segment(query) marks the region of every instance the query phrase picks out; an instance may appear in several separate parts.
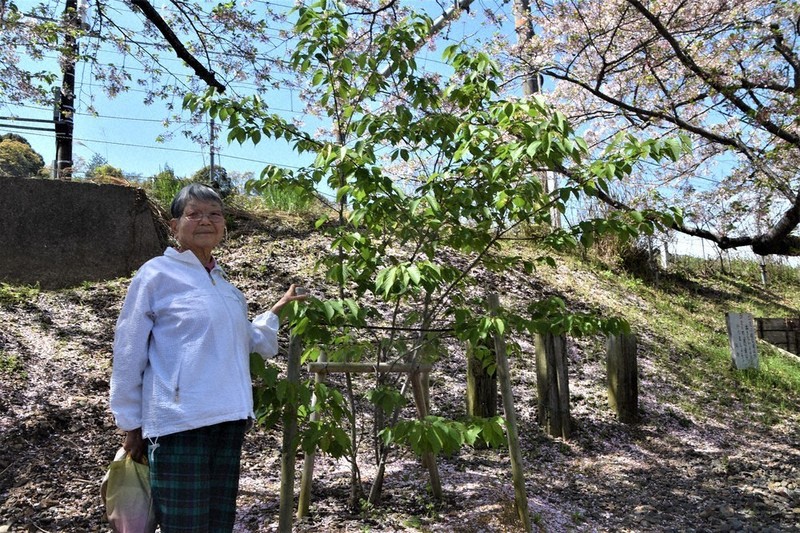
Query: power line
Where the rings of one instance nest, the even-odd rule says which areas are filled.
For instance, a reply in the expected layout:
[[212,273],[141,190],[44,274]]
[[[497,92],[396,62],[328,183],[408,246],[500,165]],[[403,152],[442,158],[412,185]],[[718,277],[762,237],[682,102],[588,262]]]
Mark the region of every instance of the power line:
[[28,126],[9,124],[4,124],[0,123],[0,127],[8,129],[12,129],[30,131],[42,131],[55,132],[53,128],[48,128]]
[[[135,148],[195,154],[206,154],[203,148],[194,149],[178,148],[170,146],[159,146],[120,142],[96,139],[90,139],[75,137],[74,140],[83,143],[94,143],[104,145],[110,145]],[[283,168],[297,169],[302,168],[298,166],[282,164],[238,156],[230,155],[223,152],[218,152],[217,155],[224,158],[267,165],[272,165],[279,166]],[[46,137],[51,137],[50,135],[36,134],[31,134],[35,136]],[[0,128],[4,128],[8,129],[10,125],[0,124]],[[88,146],[84,144],[85,147],[94,153],[98,153]],[[42,128],[35,128],[44,131],[53,131]],[[12,124],[11,128],[16,128]]]
[[[95,118],[141,122],[162,123],[167,120],[171,123],[191,124],[195,124],[193,120],[176,119],[149,119],[140,117],[135,117],[115,115],[107,115],[100,113],[94,113],[80,112],[76,111],[74,115]],[[13,105],[20,108],[41,111],[47,111],[51,108],[26,104],[12,104],[5,102],[0,102],[6,106]],[[304,116],[307,114],[305,113],[279,107],[269,107],[268,110],[289,114]],[[18,117],[0,117],[0,120],[4,119],[13,120],[25,120]],[[140,90],[134,90],[137,92],[143,92]],[[94,84],[90,87],[96,87]]]
[[43,119],[24,118],[11,116],[0,116],[0,120],[5,120],[25,122],[46,123],[53,123],[53,120]]

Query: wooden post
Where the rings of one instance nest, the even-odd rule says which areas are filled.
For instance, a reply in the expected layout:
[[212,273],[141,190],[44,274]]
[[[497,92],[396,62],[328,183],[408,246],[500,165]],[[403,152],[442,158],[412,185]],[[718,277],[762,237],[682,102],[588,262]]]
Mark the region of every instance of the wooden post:
[[620,421],[624,423],[633,423],[639,420],[638,405],[638,380],[637,341],[635,335],[620,334],[608,336],[607,345],[607,377],[608,399],[610,408],[615,411]]
[[[466,392],[467,414],[470,416],[486,418],[494,417],[497,413],[497,402],[498,398],[497,387],[497,373],[495,372],[490,375],[484,367],[481,360],[468,350],[467,359],[467,388]],[[495,350],[491,350],[493,355]]]
[[566,345],[566,337],[562,335],[557,336],[550,333],[545,334],[536,334],[535,341],[537,380],[538,423],[552,436],[568,439],[571,434],[571,430]]
[[[515,504],[518,516],[523,524],[523,531],[532,532],[532,525],[530,517],[524,475],[524,467],[519,442],[516,415],[511,381],[506,349],[505,339],[501,336],[495,336],[495,352],[497,367],[497,373],[500,385],[507,430],[507,436],[512,472],[512,476],[515,492]],[[498,294],[490,293],[488,297],[488,303],[491,313],[496,313],[500,306]]]
[[[300,488],[296,517],[300,519],[308,515],[310,505],[315,457],[315,451],[311,451],[305,455]],[[318,372],[315,376],[316,385],[324,382],[324,375]],[[315,411],[311,415],[311,422],[318,422],[321,416],[319,412]],[[319,357],[318,362],[325,363],[327,360],[327,354],[323,352]],[[312,407],[316,405],[316,397],[312,397]]]
[[[422,380],[422,373],[414,371],[411,375],[411,382],[413,394],[419,419],[421,420],[428,416],[427,402],[426,402],[424,386]],[[430,452],[423,453],[422,460],[423,464],[429,471],[432,495],[438,501],[442,499],[442,491],[441,482],[434,454]]]
[[425,401],[426,412],[430,414],[431,408],[430,383],[430,372],[426,371],[420,371],[420,380],[422,387],[423,392],[423,396]]
[[[279,514],[279,533],[291,533],[293,516],[294,498],[295,465],[297,426],[297,413],[298,405],[293,401],[284,405],[283,422],[284,428],[281,452],[281,480]],[[287,379],[290,383],[295,384],[299,383],[300,367],[300,358],[302,351],[301,340],[293,335],[290,340],[288,354]]]

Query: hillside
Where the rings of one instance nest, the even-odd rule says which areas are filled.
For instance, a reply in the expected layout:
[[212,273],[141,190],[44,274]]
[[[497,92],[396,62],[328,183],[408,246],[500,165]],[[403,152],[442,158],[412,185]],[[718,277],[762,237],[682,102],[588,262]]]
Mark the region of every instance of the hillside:
[[[645,281],[605,267],[563,257],[560,267],[540,270],[532,276],[492,279],[509,306],[545,294],[560,294],[572,307],[625,316],[639,336],[641,424],[621,425],[607,408],[603,338],[571,339],[569,373],[574,433],[569,442],[545,436],[535,423],[535,372],[531,338],[512,338],[522,349],[510,360],[521,434],[531,515],[540,531],[800,531],[800,363],[762,347],[762,372],[733,372],[728,362],[724,312],[743,309],[759,316],[800,316],[800,280],[785,279],[768,292],[751,278],[722,275],[713,269],[678,272]],[[50,292],[2,286],[0,300],[0,531],[86,532],[107,530],[98,491],[100,478],[122,440],[108,411],[108,383],[114,325],[128,281],[124,279]],[[395,454],[387,471],[382,505],[355,513],[348,509],[349,467],[344,461],[317,458],[311,518],[298,525],[296,531],[515,531],[510,465],[505,451],[464,449],[454,456],[438,458],[446,500],[436,505],[426,496],[427,473],[410,453]],[[327,243],[300,220],[271,219],[242,221],[224,244],[219,257],[234,283],[246,293],[254,313],[268,308],[290,282],[301,282],[321,297],[328,291],[313,267],[314,259],[327,251]],[[280,431],[255,430],[248,434],[243,462],[237,531],[277,531]],[[432,375],[431,396],[433,413],[457,418],[464,411],[463,349],[453,342]],[[374,473],[366,435],[360,461],[362,482],[368,487]]]

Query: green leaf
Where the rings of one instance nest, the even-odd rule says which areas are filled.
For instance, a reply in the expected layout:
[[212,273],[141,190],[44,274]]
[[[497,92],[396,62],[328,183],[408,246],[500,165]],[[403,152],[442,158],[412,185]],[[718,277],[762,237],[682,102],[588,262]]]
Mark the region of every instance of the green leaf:
[[414,285],[419,285],[421,280],[421,274],[419,268],[415,265],[411,264],[407,269],[407,271]]
[[333,322],[332,321],[335,315],[335,310],[333,306],[330,301],[327,301],[323,302],[323,308],[325,315],[325,316],[329,322]]
[[359,317],[360,309],[358,303],[352,299],[349,298],[344,300],[344,301],[353,317],[357,318]]
[[503,335],[505,332],[506,326],[504,320],[497,317],[493,319],[494,327],[495,330],[498,335]]
[[390,267],[387,272],[383,288],[384,297],[387,297],[391,291],[395,283],[397,276],[398,271],[397,267]]

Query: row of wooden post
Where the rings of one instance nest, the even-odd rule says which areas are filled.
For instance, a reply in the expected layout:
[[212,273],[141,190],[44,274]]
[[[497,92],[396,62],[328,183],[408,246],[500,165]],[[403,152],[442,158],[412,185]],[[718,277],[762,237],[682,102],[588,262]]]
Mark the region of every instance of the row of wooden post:
[[[470,416],[491,417],[496,415],[498,381],[501,390],[515,493],[515,506],[524,531],[531,531],[522,459],[519,443],[515,408],[504,336],[496,336],[492,345],[497,371],[491,375],[473,354],[468,354],[467,375],[467,409]],[[566,341],[565,335],[539,334],[535,340],[537,384],[537,422],[549,435],[569,439],[571,431]],[[616,412],[620,422],[631,423],[638,420],[638,371],[636,339],[634,335],[611,335],[607,343],[607,385],[609,406]],[[322,359],[316,363],[309,364],[309,370],[315,373],[317,382],[322,381],[325,374],[332,372],[408,372],[411,377],[412,389],[419,419],[429,415],[425,384],[431,365],[349,363],[329,363]],[[297,424],[297,405],[287,405],[283,415],[284,430],[281,458],[282,465],[279,518],[279,532],[292,532]],[[296,517],[301,518],[308,514],[315,455],[309,452],[305,457]],[[291,381],[299,382],[301,346],[298,338],[292,337],[289,348],[287,378]],[[429,472],[433,496],[441,497],[442,489],[435,458],[430,454],[422,459]],[[500,308],[497,294],[489,294],[488,299],[490,312],[495,313]]]
[[[535,339],[537,402],[537,422],[549,435],[568,439],[571,434],[567,350],[566,335],[537,334]],[[638,369],[636,336],[627,334],[608,336],[606,372],[608,404],[622,423],[632,423],[638,421]],[[497,401],[497,375],[488,373],[478,358],[468,353],[467,370],[467,412],[470,416],[485,417],[495,416]]]
[[[515,507],[524,531],[529,532],[531,528],[524,477],[524,469],[519,448],[516,416],[504,338],[500,335],[494,339],[493,350],[497,369],[496,373],[489,373],[480,359],[469,353],[467,363],[467,410],[470,416],[491,417],[496,415],[498,379],[500,381],[515,494]],[[535,343],[537,382],[537,422],[549,435],[569,439],[571,432],[567,362],[566,335],[542,334],[536,336]],[[635,422],[638,418],[638,369],[636,339],[634,335],[610,335],[607,344],[607,386],[609,406],[616,412],[619,420],[624,423]],[[489,297],[489,308],[494,313],[499,307],[499,299],[492,293]]]

